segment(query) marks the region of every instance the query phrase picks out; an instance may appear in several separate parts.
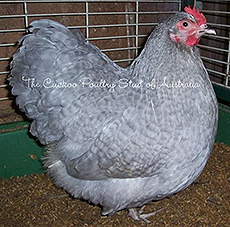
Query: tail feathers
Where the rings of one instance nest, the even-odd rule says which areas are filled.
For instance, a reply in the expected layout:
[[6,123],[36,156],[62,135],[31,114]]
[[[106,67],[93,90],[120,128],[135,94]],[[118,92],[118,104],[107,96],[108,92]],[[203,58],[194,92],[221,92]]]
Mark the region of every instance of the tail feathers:
[[68,28],[61,24],[57,22],[50,20],[46,19],[42,19],[40,20],[32,21],[30,29],[29,27],[29,32],[36,34],[36,36],[43,38],[46,38],[52,42],[60,42],[67,47],[71,47],[72,49],[75,45],[76,47],[86,41],[83,35],[80,30],[75,30],[74,32],[70,32]]
[[[77,48],[79,46],[84,45],[85,39],[81,32],[77,29],[73,33],[63,25],[51,20],[43,19],[32,22],[29,28],[29,33],[22,37],[19,41],[21,45],[17,52],[13,55],[13,59],[11,63],[11,72],[8,79],[9,83],[12,87],[12,94],[17,96],[16,102],[21,111],[25,112],[28,118],[34,120],[31,126],[31,130],[32,135],[37,136],[39,140],[42,144],[47,144],[59,139],[63,136],[63,130],[58,122],[60,119],[60,111],[62,106],[60,93],[59,89],[48,89],[43,86],[44,81],[48,78],[55,82],[61,80],[60,74],[64,69],[68,69],[70,64],[72,64],[73,53]],[[74,74],[73,74],[67,75],[74,77]]]

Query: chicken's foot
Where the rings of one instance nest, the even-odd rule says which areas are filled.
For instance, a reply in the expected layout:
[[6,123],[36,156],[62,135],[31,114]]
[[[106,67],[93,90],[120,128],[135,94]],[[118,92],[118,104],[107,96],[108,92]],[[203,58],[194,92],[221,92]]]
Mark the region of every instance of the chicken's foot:
[[138,211],[137,212],[136,208],[131,208],[129,209],[129,213],[128,215],[132,217],[134,220],[143,221],[147,223],[151,223],[152,222],[147,219],[148,218],[155,215],[156,214],[161,211],[167,208],[163,208],[161,209],[150,213],[144,214],[143,213],[143,212],[145,208],[145,206],[144,206]]

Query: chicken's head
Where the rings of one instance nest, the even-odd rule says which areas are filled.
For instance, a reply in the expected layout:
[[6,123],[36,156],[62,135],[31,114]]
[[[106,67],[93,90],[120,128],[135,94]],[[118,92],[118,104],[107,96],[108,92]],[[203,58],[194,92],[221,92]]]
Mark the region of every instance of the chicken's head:
[[173,29],[170,30],[170,36],[171,40],[177,43],[183,43],[189,46],[193,46],[198,44],[202,35],[206,33],[209,34],[216,34],[215,30],[211,29],[209,29],[206,23],[206,19],[204,15],[200,13],[198,9],[196,10],[194,5],[193,9],[192,10],[190,6],[189,7],[185,7],[185,11],[188,17],[177,22]]

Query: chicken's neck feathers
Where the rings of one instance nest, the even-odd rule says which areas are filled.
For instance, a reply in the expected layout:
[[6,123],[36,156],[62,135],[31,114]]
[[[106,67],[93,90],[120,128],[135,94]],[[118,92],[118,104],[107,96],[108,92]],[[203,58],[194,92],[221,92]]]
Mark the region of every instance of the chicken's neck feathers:
[[[152,80],[153,78],[158,79],[162,79],[165,77],[172,79],[170,80],[188,79],[186,80],[196,79],[200,80],[200,77],[204,77],[209,80],[207,72],[203,70],[204,68],[203,63],[200,57],[199,49],[195,46],[194,47],[188,46],[184,44],[174,42],[170,39],[169,34],[169,28],[165,29],[163,24],[154,30],[148,39],[142,51],[139,56],[135,59],[130,67],[130,74],[132,79],[141,80],[146,82]],[[203,71],[203,74],[200,73]]]

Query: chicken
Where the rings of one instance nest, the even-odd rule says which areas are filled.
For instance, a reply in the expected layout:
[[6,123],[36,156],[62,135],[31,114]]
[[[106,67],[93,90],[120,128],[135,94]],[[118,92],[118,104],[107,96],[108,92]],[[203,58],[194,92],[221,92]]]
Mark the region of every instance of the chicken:
[[[210,155],[214,142],[217,129],[218,105],[209,77],[200,57],[199,51],[196,46],[203,34],[215,34],[215,31],[207,27],[204,15],[194,8],[186,7],[184,12],[177,13],[159,24],[150,35],[141,53],[128,68],[122,68],[114,63],[94,45],[87,43],[79,30],[72,32],[62,25],[51,20],[43,19],[32,22],[28,34],[22,37],[20,47],[13,57],[9,79],[13,95],[17,96],[16,102],[19,107],[32,121],[30,131],[45,147],[46,153],[43,160],[47,173],[54,181],[57,186],[64,189],[76,198],[81,198],[103,207],[102,215],[110,215],[122,209],[139,207],[152,201],[161,199],[172,195],[188,187],[201,173]],[[132,216],[136,219],[145,219],[145,215],[131,212]]]

